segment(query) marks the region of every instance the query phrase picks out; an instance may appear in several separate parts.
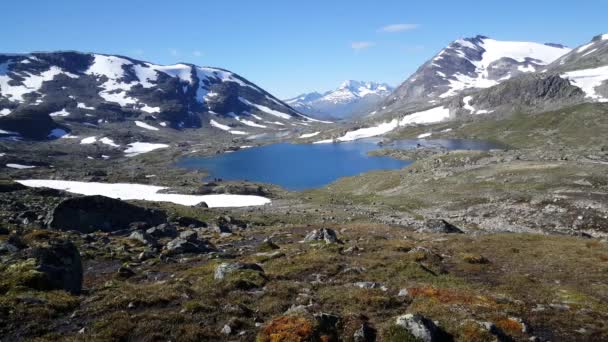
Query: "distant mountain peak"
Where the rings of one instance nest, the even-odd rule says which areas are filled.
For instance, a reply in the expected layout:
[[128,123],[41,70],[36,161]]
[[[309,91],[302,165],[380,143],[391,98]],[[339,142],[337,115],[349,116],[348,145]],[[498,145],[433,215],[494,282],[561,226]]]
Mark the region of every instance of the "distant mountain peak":
[[359,116],[366,114],[372,110],[373,106],[391,93],[393,89],[389,84],[369,81],[347,80],[341,83],[336,89],[326,92],[321,95],[317,92],[305,94],[284,101],[294,108],[306,114],[318,117],[325,118],[331,117],[342,119]]

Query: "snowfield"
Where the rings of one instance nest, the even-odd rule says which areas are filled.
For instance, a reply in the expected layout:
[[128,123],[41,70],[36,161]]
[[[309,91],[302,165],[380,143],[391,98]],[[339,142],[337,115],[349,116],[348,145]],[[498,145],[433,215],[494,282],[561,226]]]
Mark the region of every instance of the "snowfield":
[[168,188],[158,186],[123,183],[105,183],[51,180],[21,180],[17,183],[30,187],[45,187],[83,195],[100,195],[117,199],[126,200],[139,200],[161,202],[169,202],[182,205],[191,206],[204,202],[211,208],[220,207],[234,207],[257,206],[263,205],[271,203],[270,199],[261,196],[220,194],[214,195],[194,195],[172,194],[158,193],[160,191]]
[[10,61],[0,64],[0,93],[4,96],[9,97],[11,101],[22,102],[24,101],[23,95],[39,91],[44,82],[53,80],[57,75],[64,75],[71,78],[77,78],[78,76],[67,72],[55,66],[50,67],[49,70],[43,72],[39,75],[34,75],[24,72],[18,74],[23,80],[21,85],[8,84],[13,80],[8,74],[8,69],[12,61]]
[[578,70],[569,72],[563,74],[562,77],[569,79],[573,84],[583,90],[588,98],[592,99],[599,102],[608,102],[608,98],[604,97],[599,94],[597,94],[595,88],[601,85],[608,80],[608,66],[598,67],[599,68]]
[[155,150],[170,147],[166,144],[152,143],[139,142],[128,144],[129,147],[124,151],[127,157],[133,157],[141,154],[150,152]]
[[6,167],[17,169],[31,169],[37,167],[35,166],[26,165],[11,163],[7,164],[6,163]]
[[[382,135],[387,133],[399,127],[418,124],[427,124],[439,122],[448,119],[450,114],[448,108],[440,106],[423,111],[410,114],[405,116],[400,119],[394,119],[389,122],[384,122],[372,127],[363,128],[348,132],[341,137],[335,139],[335,141],[341,142],[352,141]],[[318,141],[314,143],[329,143],[334,142],[334,138]]]
[[[551,63],[572,50],[568,48],[563,48],[530,42],[504,41],[500,41],[488,38],[484,38],[478,46],[467,40],[457,40],[448,47],[454,49],[459,56],[467,60],[476,67],[475,76],[467,75],[460,73],[448,76],[447,79],[450,83],[450,89],[439,96],[445,98],[453,96],[462,90],[472,88],[488,88],[498,84],[503,81],[513,76],[509,74],[499,80],[489,79],[489,70],[492,64],[504,58],[512,59],[520,63],[526,63],[526,65],[519,65],[518,70],[525,73],[536,72],[535,66],[543,66]],[[469,58],[466,53],[462,50],[464,48],[482,51],[481,59],[478,60]],[[435,62],[445,58],[441,55],[447,50],[443,49],[433,60]],[[438,63],[433,63],[433,66],[441,67]]]

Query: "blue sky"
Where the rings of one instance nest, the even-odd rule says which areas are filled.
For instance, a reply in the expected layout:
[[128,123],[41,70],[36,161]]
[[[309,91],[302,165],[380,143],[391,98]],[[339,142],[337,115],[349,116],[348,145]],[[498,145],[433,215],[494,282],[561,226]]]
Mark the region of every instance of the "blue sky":
[[454,39],[482,34],[498,39],[554,42],[575,46],[588,41],[593,35],[607,32],[608,1],[547,1],[543,0],[427,1],[361,1],[215,0],[154,1],[150,0],[28,0],[3,0],[0,29],[3,33],[1,52],[21,52],[57,50],[77,50],[121,54],[162,64],[185,62],[226,68],[245,77],[281,98],[291,97],[303,92],[332,89],[345,79],[382,81],[397,85],[425,61]]

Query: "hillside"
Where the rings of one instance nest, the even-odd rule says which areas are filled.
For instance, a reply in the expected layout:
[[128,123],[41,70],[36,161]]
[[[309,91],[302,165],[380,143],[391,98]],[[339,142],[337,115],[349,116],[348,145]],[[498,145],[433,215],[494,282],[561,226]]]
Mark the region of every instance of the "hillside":
[[5,135],[12,135],[17,138],[36,139],[58,138],[84,126],[102,128],[115,123],[157,131],[166,129],[177,130],[207,127],[235,135],[246,135],[250,133],[271,132],[297,127],[303,128],[315,120],[304,116],[254,84],[238,75],[223,69],[196,66],[189,64],[179,64],[164,66],[120,56],[74,52],[53,52],[12,55],[0,55],[0,127]]

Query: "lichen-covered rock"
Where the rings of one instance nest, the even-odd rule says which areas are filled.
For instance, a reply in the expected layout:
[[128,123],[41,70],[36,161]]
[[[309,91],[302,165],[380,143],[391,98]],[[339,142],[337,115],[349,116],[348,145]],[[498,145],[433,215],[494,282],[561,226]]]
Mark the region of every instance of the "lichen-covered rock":
[[454,233],[458,233],[460,234],[465,233],[461,229],[450,223],[442,219],[431,219],[426,221],[426,230],[436,233],[443,233],[447,234]]
[[7,242],[11,247],[6,249],[5,253],[9,254],[0,268],[0,291],[16,290],[22,288],[29,288],[37,290],[63,290],[77,294],[82,290],[83,270],[79,251],[71,241],[59,240],[53,238],[45,241],[28,241],[27,245],[16,246]]
[[327,228],[322,228],[309,232],[304,239],[305,242],[311,242],[324,241],[326,244],[341,243],[337,236],[336,232],[334,230]]
[[165,213],[161,211],[148,209],[127,203],[123,201],[102,196],[84,196],[67,199],[58,204],[52,211],[48,224],[49,228],[61,230],[71,230],[78,231],[82,233],[90,233],[96,231],[101,231],[110,232],[124,229],[128,229],[132,222],[145,222],[151,225],[158,225],[165,222],[167,218]]
[[220,280],[225,279],[226,276],[234,272],[241,270],[250,270],[259,272],[264,274],[264,271],[262,267],[256,264],[248,263],[223,263],[216,267],[214,275],[214,280]]
[[[444,334],[435,324],[433,321],[418,314],[406,314],[396,318],[394,327],[404,329],[401,333],[405,337],[413,337],[412,341],[432,342],[446,341]],[[396,341],[399,339],[391,339],[391,341]]]
[[172,255],[188,253],[208,253],[216,251],[215,247],[211,243],[206,240],[198,238],[196,232],[190,231],[184,231],[176,238],[168,242],[165,248],[165,255]]

